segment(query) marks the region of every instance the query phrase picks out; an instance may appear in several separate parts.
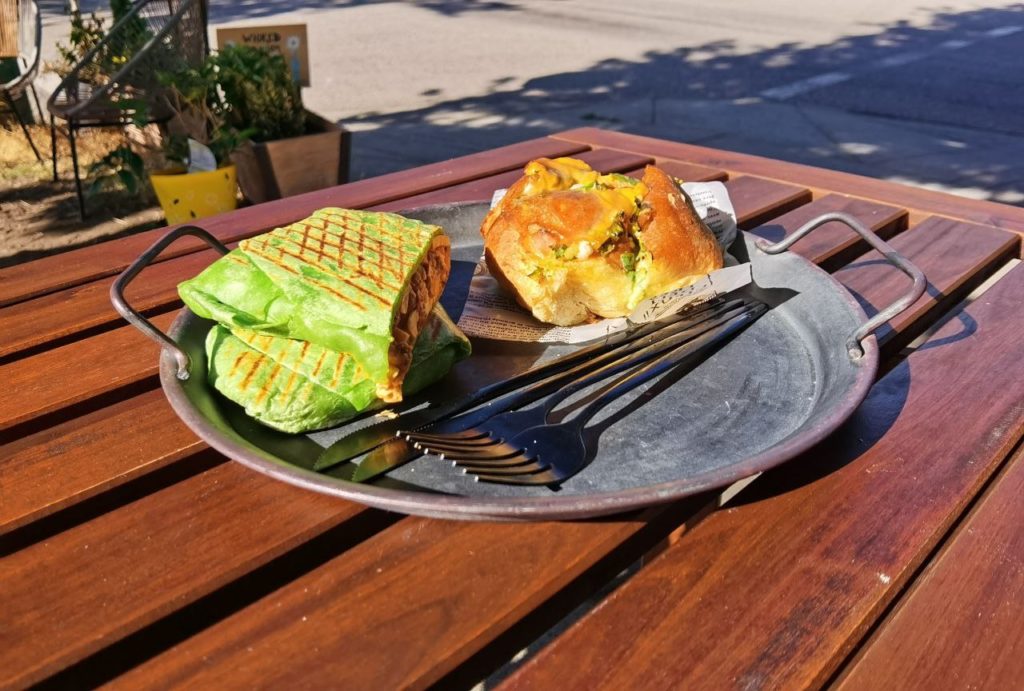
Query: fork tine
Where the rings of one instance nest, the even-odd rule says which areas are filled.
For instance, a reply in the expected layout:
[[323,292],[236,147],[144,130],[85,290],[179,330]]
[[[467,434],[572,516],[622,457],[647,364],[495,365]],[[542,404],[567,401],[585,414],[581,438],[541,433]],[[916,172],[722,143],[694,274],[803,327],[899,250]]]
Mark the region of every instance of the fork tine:
[[454,459],[454,464],[475,473],[478,472],[487,473],[494,468],[521,466],[538,461],[538,457],[532,456],[528,457],[522,454],[517,454],[516,456],[500,459],[474,460],[464,459]]
[[470,450],[455,448],[448,448],[432,445],[422,447],[428,451],[443,458],[455,461],[482,462],[511,458],[523,453],[521,449],[502,444],[498,444],[485,450]]
[[486,433],[478,429],[473,428],[459,432],[453,432],[449,434],[437,435],[415,431],[405,431],[399,432],[399,436],[403,437],[408,441],[412,442],[419,438],[435,438],[447,440],[453,440],[455,439],[467,441],[473,441],[487,436]]
[[550,469],[535,474],[525,475],[513,475],[475,474],[477,481],[499,484],[509,484],[529,486],[532,485],[548,485],[558,483],[564,478]]
[[526,463],[515,466],[501,466],[493,468],[476,466],[472,467],[459,465],[466,472],[479,476],[484,475],[491,477],[513,477],[536,474],[551,469],[551,465],[537,460],[533,460]]
[[469,449],[486,447],[500,442],[500,440],[493,439],[483,430],[473,430],[479,435],[471,439],[467,439],[453,436],[412,433],[406,435],[407,441],[416,444],[428,445],[435,444]]

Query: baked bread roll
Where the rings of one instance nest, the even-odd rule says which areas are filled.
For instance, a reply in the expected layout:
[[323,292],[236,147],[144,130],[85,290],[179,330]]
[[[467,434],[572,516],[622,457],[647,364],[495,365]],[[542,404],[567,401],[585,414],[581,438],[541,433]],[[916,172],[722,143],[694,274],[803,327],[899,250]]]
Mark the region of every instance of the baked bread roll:
[[481,227],[488,266],[497,279],[539,320],[566,327],[599,318],[627,316],[642,300],[695,282],[708,273],[723,266],[723,254],[710,230],[703,224],[690,201],[671,177],[655,166],[647,166],[641,181],[618,174],[601,175],[576,158],[534,160],[526,166],[524,175],[486,217]]

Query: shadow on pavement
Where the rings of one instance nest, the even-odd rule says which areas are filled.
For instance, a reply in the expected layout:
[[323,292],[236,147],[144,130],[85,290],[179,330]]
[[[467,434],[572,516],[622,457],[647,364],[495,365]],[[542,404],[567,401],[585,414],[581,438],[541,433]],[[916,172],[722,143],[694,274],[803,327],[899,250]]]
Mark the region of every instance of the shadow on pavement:
[[[743,55],[730,40],[646,54],[642,61],[606,59],[584,70],[537,77],[510,91],[510,77],[494,80],[488,92],[475,97],[445,101],[424,109],[384,114],[367,112],[342,121],[354,130],[353,175],[360,178],[457,156],[569,128],[590,125],[680,140],[926,186],[937,185],[970,196],[1020,204],[1024,201],[1024,95],[1013,69],[1024,35],[1005,28],[1024,24],[1024,6],[935,15],[928,26],[916,27],[900,21],[871,35],[846,37],[829,44],[810,47],[790,43]],[[823,76],[827,84],[803,89],[804,80]],[[425,74],[421,94],[439,94]],[[994,75],[992,63],[1003,65]]]

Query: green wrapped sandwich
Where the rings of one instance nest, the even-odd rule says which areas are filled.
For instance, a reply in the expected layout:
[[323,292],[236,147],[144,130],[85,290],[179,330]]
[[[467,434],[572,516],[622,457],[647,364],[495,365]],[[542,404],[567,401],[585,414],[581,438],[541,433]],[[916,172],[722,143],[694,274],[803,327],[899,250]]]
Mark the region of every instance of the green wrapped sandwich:
[[469,355],[469,343],[438,303],[450,270],[450,243],[439,227],[389,214],[330,208],[317,211],[307,219],[243,241],[196,277],[179,285],[180,297],[198,315],[219,322],[209,333],[206,345],[211,383],[227,397],[245,407],[248,414],[268,425],[291,433],[335,425],[361,412],[400,400],[442,377],[454,362]]
[[[215,325],[209,333],[206,343],[210,382],[224,395],[244,407],[248,415],[273,428],[291,433],[320,429],[341,423],[364,411],[380,408],[385,404],[376,395],[374,382],[351,355],[336,352],[313,343],[264,334],[240,328]],[[411,396],[444,376],[453,364],[469,354],[469,342],[441,307],[437,304],[414,346],[412,364],[403,384],[403,393]]]
[[387,403],[401,400],[402,380],[411,363],[412,350],[420,331],[443,290],[450,268],[450,243],[439,227],[388,213],[326,208],[304,220],[240,242],[240,246],[205,269],[200,275],[179,285],[180,297],[197,314],[228,326],[305,341],[352,356],[375,384],[376,395]]

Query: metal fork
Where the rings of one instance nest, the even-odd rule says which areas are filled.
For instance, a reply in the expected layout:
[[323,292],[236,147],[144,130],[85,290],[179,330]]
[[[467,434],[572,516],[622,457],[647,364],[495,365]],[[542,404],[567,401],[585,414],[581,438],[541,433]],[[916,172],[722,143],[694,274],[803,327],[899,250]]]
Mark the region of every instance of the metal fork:
[[[732,318],[754,308],[757,303],[750,301],[733,301],[723,309],[706,314],[703,321],[693,323],[674,333],[666,333],[660,338],[617,357],[603,359],[594,364],[604,365],[589,371],[581,369],[573,380],[562,377],[539,382],[522,390],[515,395],[497,402],[491,407],[482,408],[423,429],[399,433],[418,448],[424,449],[432,442],[465,448],[467,453],[477,446],[494,444],[494,440],[507,439],[527,428],[545,423],[548,415],[558,404],[578,392],[602,380],[633,368],[668,350],[685,343],[725,323]],[[542,398],[542,405],[521,409]]]
[[[503,430],[509,437],[482,436],[473,431],[473,436],[411,433],[407,436],[424,450],[443,456],[483,481],[519,485],[545,485],[559,483],[577,473],[587,462],[589,449],[583,434],[586,425],[602,408],[642,384],[676,367],[685,367],[689,370],[767,311],[767,305],[757,303],[696,336],[670,346],[668,351],[624,377],[572,417],[557,424],[546,424],[546,416],[554,406],[546,402],[519,418],[518,431],[507,421]],[[569,395],[561,392],[552,396],[558,403]],[[583,387],[581,386],[572,385],[575,392]]]
[[532,404],[558,391],[567,384],[603,368],[601,377],[610,376],[635,366],[644,358],[650,359],[682,340],[673,337],[683,335],[691,337],[703,332],[705,326],[724,316],[732,316],[740,309],[754,303],[750,297],[719,300],[673,317],[663,324],[648,324],[627,335],[615,334],[616,343],[589,346],[566,357],[573,366],[550,373],[550,364],[480,390],[467,399],[449,405],[443,416],[437,416],[431,408],[404,414],[392,422],[391,440],[375,448],[356,466],[349,479],[360,483],[372,479],[420,456],[423,452],[412,445],[405,435],[415,432],[426,434],[456,434],[483,424],[499,414]]
[[[326,449],[316,461],[314,469],[320,471],[370,452],[366,460],[393,457],[393,448],[382,451],[381,445],[392,447],[400,430],[418,430],[467,412],[475,408],[492,406],[498,399],[524,387],[543,381],[555,391],[560,381],[583,375],[608,361],[622,357],[635,350],[681,330],[689,328],[741,303],[743,299],[715,298],[709,302],[683,310],[662,320],[612,334],[597,342],[501,381],[492,383],[458,399],[432,403],[428,406],[402,413],[399,417],[363,427],[343,437]],[[377,464],[364,462],[356,466],[354,481],[364,481],[378,474]],[[379,463],[382,472],[395,465],[393,461]],[[492,415],[508,408],[491,407]],[[407,459],[416,458],[418,452]]]

